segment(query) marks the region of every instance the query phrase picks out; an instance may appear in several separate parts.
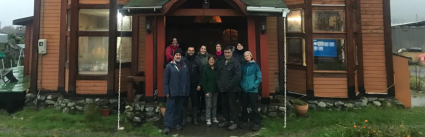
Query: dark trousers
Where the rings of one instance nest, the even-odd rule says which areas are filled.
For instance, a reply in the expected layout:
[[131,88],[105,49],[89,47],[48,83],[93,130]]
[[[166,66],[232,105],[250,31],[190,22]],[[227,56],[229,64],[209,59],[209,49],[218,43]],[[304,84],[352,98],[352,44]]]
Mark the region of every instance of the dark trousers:
[[237,117],[237,113],[236,98],[237,92],[222,92],[222,105],[224,113],[224,116],[227,122],[234,121],[232,122],[237,123],[239,122]]
[[186,97],[182,96],[180,96],[170,97],[172,96],[168,97],[166,105],[166,110],[164,118],[164,127],[167,128],[173,128],[180,123],[180,119],[181,111],[183,107],[183,103]]
[[[252,93],[242,92],[242,98],[241,96],[242,102],[242,121],[247,123],[249,118],[254,124],[260,124],[260,114],[258,110],[258,98],[257,100],[258,93]],[[247,110],[249,108],[250,108],[251,108],[251,112],[249,114]]]
[[187,98],[184,101],[184,103],[183,108],[186,109],[188,108],[188,103],[189,97],[191,98],[190,99],[192,104],[192,108],[198,108],[200,104],[200,101],[199,94],[202,94],[201,91],[197,91],[196,88],[197,87],[191,87],[190,91],[190,95],[191,96],[185,97]]
[[199,101],[200,104],[198,106],[198,110],[200,110],[201,111],[206,109],[205,96],[205,94],[201,88],[201,92],[200,90],[198,96],[199,94],[199,99],[200,103]]

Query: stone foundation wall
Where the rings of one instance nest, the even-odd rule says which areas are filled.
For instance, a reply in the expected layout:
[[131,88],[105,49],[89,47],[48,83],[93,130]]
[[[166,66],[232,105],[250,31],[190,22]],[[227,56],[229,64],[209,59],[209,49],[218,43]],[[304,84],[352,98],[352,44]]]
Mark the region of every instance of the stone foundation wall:
[[[112,115],[118,113],[118,99],[114,98],[65,98],[60,95],[41,95],[38,97],[34,94],[30,93],[26,95],[25,105],[34,107],[37,102],[37,107],[42,108],[53,108],[64,113],[83,113],[87,105],[91,103],[96,103],[102,109],[109,109]],[[368,106],[381,107],[403,107],[405,106],[394,98],[388,98],[364,97],[358,100],[329,100],[325,99],[317,100],[308,100],[309,105],[309,109],[318,109],[334,111],[352,109],[361,109]],[[121,111],[126,116],[126,120],[136,125],[142,124],[143,122],[158,121],[162,117],[159,103],[151,103],[139,102],[127,103],[125,98],[121,98]],[[259,104],[258,111],[265,116],[274,117],[283,117],[285,114],[285,109],[288,116],[292,113],[295,113],[292,105],[292,102],[295,98],[288,97],[288,101],[285,108],[285,100],[283,96],[276,96],[271,98],[271,104],[267,105]],[[205,121],[205,116],[200,115],[200,121]],[[187,122],[191,121],[189,110],[188,112]]]

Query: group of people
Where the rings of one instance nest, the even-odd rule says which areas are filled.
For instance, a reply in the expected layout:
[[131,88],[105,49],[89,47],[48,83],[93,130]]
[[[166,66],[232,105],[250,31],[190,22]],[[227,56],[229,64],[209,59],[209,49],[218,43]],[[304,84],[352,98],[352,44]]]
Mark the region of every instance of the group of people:
[[[260,128],[260,114],[258,111],[258,88],[262,80],[261,71],[259,67],[254,60],[251,52],[245,50],[242,44],[238,43],[235,51],[230,47],[226,47],[222,52],[220,43],[216,45],[216,51],[215,55],[210,55],[207,51],[207,47],[203,44],[196,56],[194,47],[188,47],[187,51],[184,55],[182,49],[180,49],[176,38],[174,38],[172,44],[166,48],[166,57],[167,65],[165,66],[163,86],[164,92],[167,98],[166,111],[164,118],[164,134],[169,134],[170,129],[174,129],[181,130],[186,123],[186,115],[189,97],[192,105],[192,123],[198,126],[198,110],[205,106],[206,125],[218,124],[218,127],[228,128],[227,130],[232,131],[238,128],[247,128],[249,121],[254,124],[251,130],[258,131]],[[220,122],[217,118],[217,101],[219,97],[221,98],[224,120]],[[238,109],[236,101],[239,98],[242,103],[242,117],[238,119]]]

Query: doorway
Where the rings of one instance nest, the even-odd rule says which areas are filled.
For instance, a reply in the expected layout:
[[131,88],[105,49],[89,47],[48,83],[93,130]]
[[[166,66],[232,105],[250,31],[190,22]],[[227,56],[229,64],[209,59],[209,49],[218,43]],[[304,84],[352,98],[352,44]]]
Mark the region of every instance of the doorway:
[[213,17],[208,18],[211,20],[203,21],[197,21],[197,17],[190,16],[184,17],[176,16],[166,17],[166,47],[170,44],[173,38],[177,38],[181,49],[185,52],[189,46],[194,46],[197,53],[202,45],[205,45],[207,47],[207,51],[211,54],[215,54],[215,46],[218,42],[222,45],[222,49],[227,46],[235,46],[239,42],[243,44],[245,48],[248,48],[247,43],[247,21],[246,17],[222,17],[218,16],[214,18],[220,17],[220,22],[215,21],[211,21]]

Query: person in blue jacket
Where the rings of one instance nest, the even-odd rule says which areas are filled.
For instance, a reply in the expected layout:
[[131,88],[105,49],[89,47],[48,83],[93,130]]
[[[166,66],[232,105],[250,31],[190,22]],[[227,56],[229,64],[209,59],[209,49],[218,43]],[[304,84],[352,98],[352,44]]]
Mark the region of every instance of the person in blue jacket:
[[169,134],[170,128],[174,128],[178,130],[182,130],[182,126],[180,124],[180,117],[183,106],[184,99],[188,97],[190,92],[190,80],[188,67],[186,65],[182,60],[182,50],[179,48],[174,51],[174,58],[171,62],[167,64],[164,72],[163,87],[164,93],[167,97],[166,110],[164,117],[164,131],[163,129],[164,134]]
[[[240,86],[243,92],[242,93],[242,122],[246,122],[243,124],[241,124],[240,128],[245,128],[248,124],[248,119],[253,122],[254,126],[252,128],[253,131],[257,131],[261,129],[260,124],[260,114],[258,110],[258,88],[260,84],[262,81],[262,76],[260,68],[254,60],[252,56],[252,53],[248,51],[244,52],[244,57],[247,63],[246,64],[242,66],[241,71],[242,69],[242,79],[240,83]],[[252,109],[251,110],[250,114],[248,114],[248,108]]]

